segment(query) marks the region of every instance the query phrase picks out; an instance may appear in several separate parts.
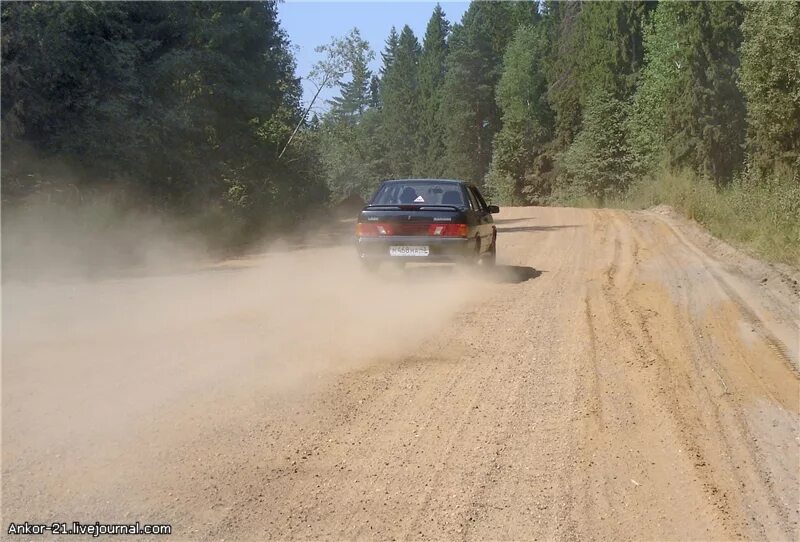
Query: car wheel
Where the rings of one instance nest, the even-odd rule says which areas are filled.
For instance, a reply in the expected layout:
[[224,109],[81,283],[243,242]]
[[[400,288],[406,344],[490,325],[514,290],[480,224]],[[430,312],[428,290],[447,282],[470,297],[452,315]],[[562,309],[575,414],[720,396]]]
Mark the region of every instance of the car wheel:
[[481,263],[485,266],[494,267],[496,264],[497,251],[496,242],[496,238],[494,238],[490,247],[486,254],[483,257]]
[[463,264],[467,267],[472,267],[479,263],[481,259],[480,246],[480,239],[476,238],[473,252],[463,260]]

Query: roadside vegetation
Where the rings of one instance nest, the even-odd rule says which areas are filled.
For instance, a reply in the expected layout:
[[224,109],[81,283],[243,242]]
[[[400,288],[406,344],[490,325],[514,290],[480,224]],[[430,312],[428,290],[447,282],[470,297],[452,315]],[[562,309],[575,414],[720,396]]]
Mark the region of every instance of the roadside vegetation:
[[[689,6],[678,3],[660,3],[645,31],[645,65],[640,73],[638,87],[632,97],[627,125],[635,182],[621,182],[606,195],[558,185],[552,201],[565,204],[643,208],[665,203],[708,228],[714,235],[733,242],[766,259],[800,266],[800,8],[797,3],[775,2],[727,6],[732,12],[717,5],[723,22],[728,21],[727,32],[734,37],[726,55],[707,45],[693,54],[705,59],[681,88],[681,68],[698,59],[681,51],[680,43],[704,27],[693,28],[686,11]],[[714,81],[723,71],[719,58],[728,58],[727,77]],[[714,44],[724,43],[722,36],[712,33]],[[730,18],[742,20],[738,27],[730,24]],[[679,119],[682,108],[687,112],[684,120]]]
[[[708,180],[689,172],[670,173],[663,170],[657,177],[649,177],[635,184],[622,196],[608,201],[605,205],[630,209],[645,209],[661,204],[668,205],[681,214],[700,223],[718,238],[724,239],[755,255],[771,261],[785,263],[800,268],[800,182],[795,178],[779,176],[762,182],[754,182],[738,179],[726,186],[717,187]],[[580,206],[597,206],[597,202],[587,198],[578,198],[564,203]]]
[[[308,131],[300,134],[279,160],[278,155],[301,117],[301,89],[288,39],[279,24],[274,2],[3,2],[2,9],[2,198],[4,211],[25,204],[67,205],[89,214],[96,198],[123,211],[149,212],[166,217],[224,243],[238,243],[277,223],[286,226],[326,203],[328,195],[315,142]],[[105,219],[99,216],[90,226],[102,229]]]
[[[499,204],[557,204],[583,202],[634,207],[665,203],[708,226],[716,235],[745,244],[769,259],[800,265],[800,5],[796,2],[473,2],[459,22],[449,21],[444,9],[437,5],[421,38],[400,21],[377,50],[355,30],[319,47],[320,62],[312,74],[298,74],[273,3],[3,3],[3,205],[62,184],[66,169],[73,189],[58,188],[67,195],[109,185],[125,185],[155,208],[211,218],[232,235],[270,227],[264,216],[288,222],[352,196],[366,196],[381,179],[406,176],[453,177],[476,182]],[[339,92],[320,112],[300,105],[299,75]],[[369,63],[377,57],[381,66],[374,74]]]

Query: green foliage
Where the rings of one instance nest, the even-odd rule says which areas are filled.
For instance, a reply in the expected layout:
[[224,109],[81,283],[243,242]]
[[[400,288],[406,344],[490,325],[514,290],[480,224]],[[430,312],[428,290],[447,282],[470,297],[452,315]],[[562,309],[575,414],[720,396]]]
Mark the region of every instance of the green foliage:
[[376,75],[372,75],[370,80],[369,91],[369,106],[376,108],[380,107],[381,103],[380,96],[380,78]]
[[465,14],[461,24],[455,25],[449,42],[450,52],[447,61],[447,72],[444,83],[444,98],[442,106],[446,121],[445,130],[447,175],[481,184],[488,171],[492,156],[492,140],[501,127],[500,113],[495,100],[495,88],[502,72],[502,60],[505,50],[517,27],[526,23],[531,24],[537,19],[536,3],[509,3],[473,2]]
[[772,261],[780,262],[800,267],[800,178],[795,171],[794,177],[771,177],[755,182],[737,180],[722,188],[718,187],[711,181],[688,171],[673,173],[661,168],[657,173],[633,184],[628,192],[618,199],[605,203],[632,209],[646,208],[660,204],[668,204],[681,213],[705,226],[713,235],[730,240],[760,256]]
[[634,176],[636,164],[630,149],[626,124],[629,114],[629,98],[633,93],[644,54],[642,43],[643,22],[649,6],[643,2],[609,3],[586,3],[581,8],[549,4],[552,20],[548,26],[548,35],[565,41],[562,46],[550,45],[550,77],[560,78],[550,89],[548,97],[556,115],[554,149],[564,149],[556,159],[558,168],[557,189],[562,191],[567,185],[601,201],[626,189]]
[[[53,185],[65,169],[71,171],[77,195],[101,185],[123,186],[144,196],[152,206],[181,211],[208,207],[231,223],[264,227],[264,216],[296,219],[329,196],[335,201],[356,193],[366,196],[383,177],[450,176],[483,184],[495,200],[517,204],[570,201],[670,203],[720,233],[730,226],[733,236],[772,254],[797,254],[786,248],[797,239],[798,191],[800,163],[800,7],[794,2],[544,2],[473,2],[460,22],[451,26],[438,4],[428,23],[422,47],[408,26],[388,34],[379,73],[369,70],[374,54],[357,29],[316,49],[323,55],[308,77],[320,89],[339,88],[322,117],[305,118],[315,103],[300,108],[300,88],[286,37],[278,24],[274,2],[222,3],[2,3],[2,112],[3,202],[15,201]],[[733,226],[736,216],[769,216]]]
[[276,157],[300,117],[298,80],[294,76],[294,63],[272,2],[230,3],[30,3],[3,3],[2,86],[3,203],[12,203],[48,186],[58,185],[68,170],[84,192],[95,187],[121,187],[146,199],[154,207],[179,210],[218,208],[258,228],[269,211],[288,209],[284,201],[300,198],[292,213],[320,203],[325,196],[314,151],[303,144],[282,161]]
[[550,0],[546,3],[544,24],[547,32],[549,53],[547,61],[548,101],[555,117],[553,145],[556,150],[562,151],[570,145],[580,129],[581,118],[580,89],[577,60],[580,48],[579,31],[580,14],[582,5],[580,2],[562,2]]
[[728,183],[741,168],[743,138],[745,131],[745,104],[735,84],[741,35],[739,28],[742,18],[742,5],[731,2],[665,2],[659,4],[646,37],[647,62],[634,101],[633,113],[630,120],[631,142],[644,169],[653,171],[665,155],[673,169],[687,168],[711,179],[718,184]]
[[792,168],[796,171],[800,170],[800,5],[796,2],[747,3],[746,15],[742,27],[744,38],[741,49],[741,63],[739,85],[747,100],[747,116],[748,126],[747,145],[752,166],[769,176],[776,167]]
[[[331,45],[317,49],[325,53],[330,68],[338,64],[340,69],[337,84],[340,89],[340,96],[331,101],[333,106],[324,116],[317,135],[319,152],[331,200],[335,203],[353,194],[367,196],[388,166],[386,162],[386,152],[381,129],[382,118],[380,106],[380,84],[377,76],[372,76],[366,68],[368,61],[375,56],[368,44],[362,39],[358,30],[354,29],[347,36],[332,39]],[[347,72],[351,75],[349,81],[342,78]],[[334,63],[337,58],[343,60],[339,64]],[[330,73],[337,71],[331,68]]]
[[720,184],[728,182],[741,167],[745,127],[745,104],[736,84],[736,75],[738,68],[738,52],[741,41],[740,25],[743,13],[741,4],[731,2],[681,3],[684,34],[688,40],[688,61],[684,77],[680,78],[679,88],[680,102],[672,104],[667,116],[667,146],[673,167],[688,167]]
[[545,37],[540,28],[526,25],[518,28],[511,43],[505,53],[502,76],[497,85],[496,98],[502,113],[503,122],[528,127],[533,138],[539,142],[546,142],[550,137],[551,112],[546,101],[547,82],[543,67],[543,62],[546,51]]
[[443,161],[445,146],[443,134],[444,121],[441,108],[443,88],[448,50],[447,39],[451,27],[438,3],[428,23],[419,62],[419,154],[415,174],[425,177],[435,177],[441,175],[444,169]]
[[580,188],[582,192],[596,199],[602,204],[611,197],[622,194],[635,178],[634,159],[627,142],[625,123],[628,106],[609,92],[598,91],[589,98],[586,107],[582,130],[568,150],[561,157],[562,178],[572,185]]
[[332,114],[340,117],[346,121],[351,121],[356,117],[364,113],[371,103],[373,91],[371,90],[372,74],[368,67],[368,63],[374,58],[374,54],[369,47],[368,43],[361,38],[359,30],[354,28],[344,40],[339,40],[340,53],[344,61],[344,68],[350,74],[350,80],[342,82],[341,77],[337,82],[341,87],[340,95],[330,100]]
[[652,5],[646,2],[604,2],[574,3],[548,2],[545,6],[545,28],[548,52],[547,58],[548,100],[555,117],[553,148],[557,151],[563,151],[572,144],[582,127],[583,110],[597,92],[626,101],[633,93],[644,55],[643,38],[643,26]]
[[633,92],[644,54],[642,42],[642,23],[649,7],[648,3],[632,1],[630,2],[590,2],[585,4],[580,11],[578,28],[580,48],[577,55],[577,65],[581,102],[584,107],[593,94],[598,91],[605,92],[621,99],[627,99]]
[[495,135],[492,165],[487,180],[487,186],[504,203],[522,203],[528,201],[539,201],[549,194],[551,166],[549,158],[545,154],[553,133],[553,114],[547,101],[547,83],[544,66],[547,50],[546,36],[543,27],[526,25],[519,27],[505,53],[503,73],[497,87],[497,103],[502,112],[502,129]]
[[418,67],[420,52],[420,46],[410,27],[406,25],[402,30],[393,51],[387,48],[387,54],[391,60],[384,67],[383,77],[381,82],[382,118],[382,130],[388,156],[389,169],[387,173],[393,177],[404,177],[411,176],[416,168],[419,145],[419,106]]
[[337,202],[353,194],[368,196],[382,177],[387,165],[385,161],[385,149],[380,138],[380,112],[375,109],[369,109],[362,114],[355,125],[337,122],[332,118],[327,118],[322,128],[320,150],[325,170],[325,177],[329,188],[332,202]]
[[651,24],[645,26],[644,41],[647,63],[642,69],[639,84],[635,94],[629,124],[631,146],[643,171],[655,171],[665,157],[665,142],[668,136],[666,119],[668,112],[680,98],[680,80],[688,64],[688,49],[683,42],[681,20],[681,5],[676,2],[663,2],[654,12]]
[[482,40],[466,27],[455,24],[449,44],[451,50],[447,60],[447,71],[444,84],[444,95],[442,106],[445,121],[444,134],[446,147],[445,162],[445,176],[464,179],[475,182],[481,179],[484,172],[481,164],[488,163],[490,141],[485,133],[489,122],[485,117],[493,106],[491,82],[486,81],[488,67],[486,42]]
[[393,25],[392,27],[386,41],[384,51],[381,52],[382,63],[381,76],[385,76],[387,70],[393,65],[398,46],[399,38],[396,29]]

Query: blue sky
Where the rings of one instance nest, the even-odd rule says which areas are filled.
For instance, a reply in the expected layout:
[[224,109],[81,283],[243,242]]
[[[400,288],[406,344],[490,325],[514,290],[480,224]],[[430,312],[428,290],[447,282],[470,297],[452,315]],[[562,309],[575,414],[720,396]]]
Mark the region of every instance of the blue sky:
[[[380,52],[393,24],[399,31],[406,23],[410,26],[421,43],[424,36],[425,28],[437,2],[403,2],[374,0],[361,2],[319,1],[288,1],[277,5],[282,28],[288,33],[297,62],[297,76],[304,78],[320,56],[313,51],[315,47],[329,42],[332,36],[342,36],[355,26],[360,29],[362,37],[371,45],[376,57],[370,66],[375,74],[380,67]],[[441,5],[450,23],[459,22],[463,14],[469,6],[469,2],[453,2],[441,1]],[[319,112],[318,106],[325,107],[324,100],[339,94],[336,89],[322,93],[314,109]],[[304,101],[310,100],[315,90],[310,83],[303,81]]]

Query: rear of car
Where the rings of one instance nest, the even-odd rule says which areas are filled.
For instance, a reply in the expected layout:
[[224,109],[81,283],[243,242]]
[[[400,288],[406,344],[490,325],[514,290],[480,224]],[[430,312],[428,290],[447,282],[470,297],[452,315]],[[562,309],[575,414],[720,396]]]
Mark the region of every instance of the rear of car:
[[430,179],[385,180],[359,215],[356,227],[356,245],[360,259],[368,269],[374,269],[383,262],[422,262],[475,263],[481,260],[493,262],[496,238],[496,232],[491,215],[498,208],[487,206],[477,188],[462,181]]

